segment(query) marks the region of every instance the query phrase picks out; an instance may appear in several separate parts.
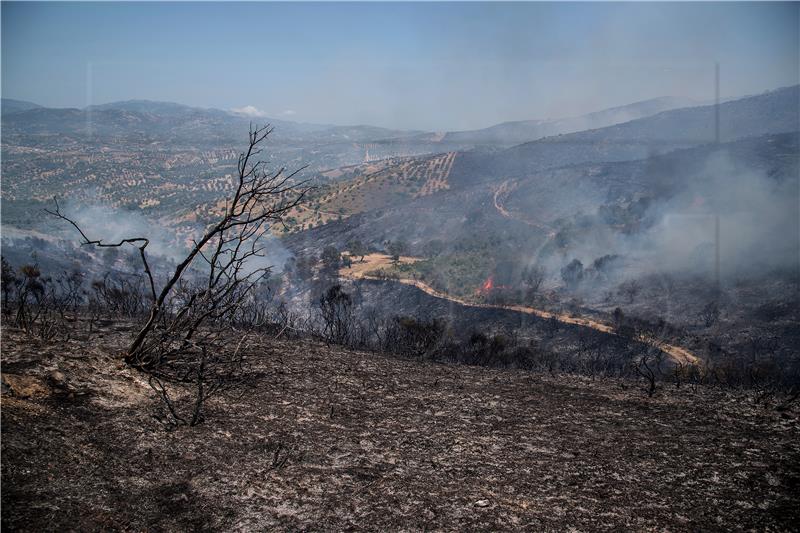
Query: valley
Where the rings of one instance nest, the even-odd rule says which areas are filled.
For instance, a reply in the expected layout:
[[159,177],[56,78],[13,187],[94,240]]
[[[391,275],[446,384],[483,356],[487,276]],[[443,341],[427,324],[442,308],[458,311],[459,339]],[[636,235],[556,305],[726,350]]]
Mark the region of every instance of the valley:
[[[263,162],[241,164],[242,115],[139,100],[77,111],[4,104],[2,154],[3,364],[4,476],[15,484],[4,496],[4,525],[42,524],[40,488],[52,471],[79,477],[82,484],[46,493],[60,510],[99,501],[109,512],[82,513],[78,525],[87,529],[195,526],[202,529],[309,528],[323,520],[334,529],[376,526],[524,528],[659,529],[725,528],[740,523],[784,529],[793,521],[798,387],[800,383],[800,273],[797,269],[800,174],[800,126],[794,120],[800,85],[723,103],[721,143],[708,142],[712,106],[620,108],[564,120],[506,123],[482,130],[440,133],[280,122],[262,131]],[[120,358],[127,340],[156,314],[163,313],[151,340],[172,368],[152,370]],[[156,486],[124,475],[118,452],[134,454],[141,468],[155,469],[154,456],[180,474]],[[488,465],[480,479],[513,479],[501,489],[469,480],[478,463]],[[247,229],[201,246],[196,241],[216,227]],[[163,307],[153,306],[158,288],[184,267]],[[229,482],[226,489],[198,471],[210,463]],[[690,469],[706,474],[713,469],[705,485],[684,482]],[[419,492],[432,471],[441,473],[442,487]],[[184,369],[182,350],[195,350],[201,364]],[[530,489],[533,474],[559,496]],[[53,433],[58,450],[31,446]],[[116,493],[119,487],[138,493],[134,506]],[[734,512],[720,507],[724,497],[743,502]],[[89,466],[98,462],[112,467],[102,479]],[[82,243],[69,217],[92,238]],[[167,330],[189,328],[179,343]],[[200,327],[190,324],[197,316],[213,317]],[[52,216],[56,196],[65,219]],[[103,426],[102,439],[86,424]],[[508,456],[520,467],[509,474]],[[751,498],[754,485],[767,496]],[[232,450],[222,458],[214,446]]]
[[794,532],[800,517],[800,2],[376,2],[220,2],[54,2],[0,1],[0,530],[17,532],[543,532]]

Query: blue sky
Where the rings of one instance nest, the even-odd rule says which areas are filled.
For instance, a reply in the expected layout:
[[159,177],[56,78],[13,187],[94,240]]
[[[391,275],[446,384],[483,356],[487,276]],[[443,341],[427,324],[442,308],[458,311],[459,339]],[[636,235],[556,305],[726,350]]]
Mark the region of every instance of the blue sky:
[[798,83],[800,4],[794,3],[323,3],[2,3],[2,95],[50,106],[82,107],[88,104],[141,98],[228,109],[250,106],[275,118],[338,124],[368,123],[382,126],[439,130],[484,127],[501,121],[567,116],[663,95],[685,96],[701,100],[713,98],[713,62],[721,64],[722,96],[744,95]]

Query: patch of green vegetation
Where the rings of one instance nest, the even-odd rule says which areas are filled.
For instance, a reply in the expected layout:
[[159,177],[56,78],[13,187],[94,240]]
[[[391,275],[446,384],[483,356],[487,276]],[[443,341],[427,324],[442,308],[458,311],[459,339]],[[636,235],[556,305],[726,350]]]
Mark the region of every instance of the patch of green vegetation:
[[421,278],[435,288],[459,296],[468,296],[473,295],[475,291],[493,271],[495,260],[494,256],[482,250],[463,250],[439,255],[428,261],[417,263],[420,267],[420,274]]

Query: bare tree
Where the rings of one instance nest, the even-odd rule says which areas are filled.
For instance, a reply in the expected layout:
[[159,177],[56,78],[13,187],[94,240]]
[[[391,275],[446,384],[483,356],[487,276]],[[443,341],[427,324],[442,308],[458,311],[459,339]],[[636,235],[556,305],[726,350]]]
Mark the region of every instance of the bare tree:
[[641,289],[641,286],[638,281],[634,280],[628,280],[619,285],[619,293],[627,298],[628,304],[633,303],[636,297],[639,293]]
[[714,325],[719,319],[720,315],[720,311],[719,306],[716,300],[712,300],[706,304],[700,312],[699,317],[706,328],[710,327]]
[[522,276],[522,280],[527,290],[526,296],[529,298],[533,298],[538,292],[546,276],[545,270],[538,264],[527,266],[523,271]]
[[10,297],[14,288],[18,281],[17,277],[14,270],[5,258],[0,258],[0,262],[2,267],[2,274],[0,280],[0,289],[2,292],[2,309],[3,313],[10,313],[9,305]]
[[350,295],[345,292],[339,283],[330,287],[319,299],[319,306],[323,324],[322,335],[327,342],[337,344],[346,344],[350,338],[353,331],[354,323],[354,318],[353,301]]
[[646,384],[645,392],[651,397],[655,394],[658,382],[663,376],[663,366],[665,359],[665,353],[663,349],[664,342],[657,327],[647,324],[639,324],[633,328],[634,332],[633,336],[630,340],[629,347],[634,355],[632,364],[636,373],[645,380]]
[[[127,244],[137,248],[148,286],[150,302],[147,318],[128,348],[125,358],[126,362],[157,377],[159,383],[166,381],[197,381],[202,396],[206,395],[202,383],[218,383],[212,363],[221,369],[222,375],[227,375],[231,368],[240,368],[239,351],[229,357],[219,354],[208,346],[219,348],[219,332],[201,332],[201,325],[220,322],[234,315],[249,293],[271,271],[269,266],[253,266],[253,260],[264,256],[263,236],[273,224],[283,224],[283,216],[301,202],[308,191],[305,181],[297,182],[295,178],[302,168],[288,174],[283,167],[274,172],[267,171],[259,157],[261,144],[273,130],[270,126],[250,128],[248,149],[238,157],[238,176],[232,196],[226,199],[224,211],[218,220],[208,226],[200,238],[193,241],[184,259],[179,262],[164,284],[158,289],[146,252],[150,240],[146,237],[133,237],[110,243],[88,237],[75,221],[61,212],[57,201],[51,214],[69,223],[79,232],[84,244],[107,248],[118,248]],[[199,279],[185,280],[184,276],[190,267],[203,273]],[[203,419],[197,412],[192,418],[192,424]]]

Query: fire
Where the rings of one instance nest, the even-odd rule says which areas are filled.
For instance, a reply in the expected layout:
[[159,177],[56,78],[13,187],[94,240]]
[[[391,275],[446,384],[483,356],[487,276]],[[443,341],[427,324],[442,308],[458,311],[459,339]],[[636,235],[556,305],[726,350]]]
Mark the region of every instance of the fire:
[[487,294],[491,292],[494,287],[494,278],[490,275],[482,285],[475,290],[475,294]]
[[489,275],[485,281],[475,290],[475,294],[485,296],[496,290],[510,289],[511,287],[507,285],[499,285],[495,283],[493,275]]

